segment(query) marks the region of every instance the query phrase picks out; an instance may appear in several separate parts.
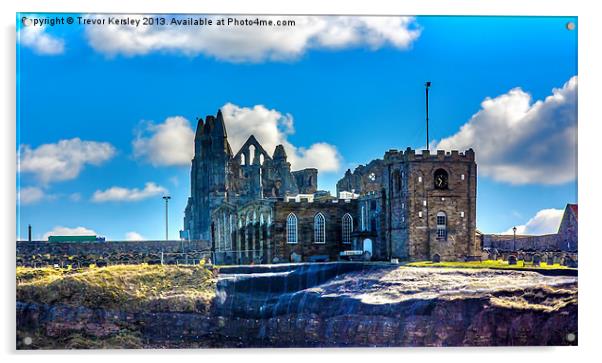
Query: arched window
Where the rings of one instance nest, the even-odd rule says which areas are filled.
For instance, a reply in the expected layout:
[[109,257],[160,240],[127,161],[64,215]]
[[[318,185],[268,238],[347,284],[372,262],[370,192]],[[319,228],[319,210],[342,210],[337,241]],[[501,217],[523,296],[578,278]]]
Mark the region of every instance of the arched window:
[[259,160],[255,160],[255,147],[254,145],[250,145],[248,148],[249,156],[248,164],[251,165],[255,164]]
[[241,153],[240,158],[240,165],[245,165],[246,160],[245,159],[245,154],[243,153]]
[[448,189],[448,174],[445,170],[440,168],[435,171],[434,176],[434,185],[435,189],[442,189],[440,190]]
[[436,217],[437,231],[437,239],[443,240],[447,240],[447,218],[445,213],[441,211],[439,212],[438,212]]
[[297,218],[295,214],[291,213],[290,213],[287,218],[287,243],[291,244],[295,244],[298,242],[297,225]]
[[325,218],[323,214],[319,213],[315,215],[314,220],[314,243],[325,243]]
[[393,189],[395,193],[399,193],[401,191],[402,183],[401,175],[399,171],[400,170],[395,170],[392,175]]
[[342,242],[346,244],[350,244],[351,242],[351,234],[353,230],[353,220],[352,216],[348,213],[347,213],[343,216],[342,221]]

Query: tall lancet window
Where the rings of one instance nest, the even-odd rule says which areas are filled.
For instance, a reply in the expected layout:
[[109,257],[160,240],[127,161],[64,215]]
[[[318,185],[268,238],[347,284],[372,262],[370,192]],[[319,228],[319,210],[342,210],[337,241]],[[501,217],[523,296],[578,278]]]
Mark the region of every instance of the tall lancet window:
[[296,214],[290,213],[287,218],[287,243],[292,244],[296,244],[298,241],[297,220]]
[[351,242],[351,234],[353,230],[353,220],[352,216],[348,213],[347,213],[343,216],[342,221],[342,242],[346,244],[350,244]]
[[325,218],[323,214],[322,213],[318,213],[314,218],[314,243],[325,243]]

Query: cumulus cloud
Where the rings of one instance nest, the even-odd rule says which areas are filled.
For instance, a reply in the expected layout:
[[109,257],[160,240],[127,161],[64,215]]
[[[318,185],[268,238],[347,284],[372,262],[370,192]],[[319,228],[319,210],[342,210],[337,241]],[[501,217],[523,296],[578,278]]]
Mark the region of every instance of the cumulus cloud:
[[[560,209],[544,209],[537,212],[535,216],[530,219],[526,224],[516,226],[517,230],[516,234],[535,235],[550,234],[557,233],[563,216],[564,211]],[[510,235],[514,233],[512,227],[501,234],[506,234]]]
[[274,109],[268,109],[262,105],[256,105],[251,108],[238,106],[228,102],[221,108],[226,126],[229,142],[234,152],[237,152],[251,134],[253,134],[266,151],[271,155],[277,145],[282,144],[288,156],[288,160],[294,170],[310,167],[317,168],[322,172],[338,171],[341,163],[341,158],[335,146],[322,142],[313,144],[308,147],[296,147],[287,138],[294,133],[294,120],[292,115],[282,113]]
[[[164,52],[195,56],[200,54],[231,62],[259,62],[267,60],[280,61],[298,58],[310,49],[339,49],[355,47],[364,47],[374,50],[387,46],[399,49],[407,49],[420,36],[421,30],[413,17],[320,16],[263,16],[258,19],[277,21],[285,18],[295,20],[295,26],[215,26],[216,22],[223,16],[210,16],[214,25],[210,26],[125,26],[115,25],[86,27],[86,36],[92,48],[109,56],[114,56],[120,54],[128,56],[144,55],[154,52]],[[140,15],[134,15],[130,18],[142,19]],[[107,19],[106,14],[94,17]],[[241,20],[248,18],[239,16],[234,18]],[[167,17],[168,23],[172,17]]]
[[35,187],[23,187],[18,190],[17,197],[18,202],[22,205],[34,204],[42,200],[46,197],[44,192],[41,188]]
[[514,88],[507,93],[494,98],[487,98],[482,102],[480,110],[452,136],[435,143],[437,149],[456,149],[463,150],[473,147],[475,151],[480,173],[496,180],[513,184],[561,184],[575,180],[577,175],[576,165],[577,141],[577,78],[575,75],[560,88],[552,90],[552,94],[544,99],[533,103],[531,95],[519,88]]
[[122,187],[115,186],[105,190],[99,190],[95,191],[92,197],[92,201],[97,203],[118,201],[129,202],[133,202],[138,201],[160,195],[163,195],[167,193],[167,189],[152,182],[148,182],[143,189],[134,188],[130,189]]
[[[341,157],[335,146],[322,142],[315,143],[307,147],[299,147],[292,144],[287,138],[294,133],[294,120],[292,115],[282,113],[274,109],[269,109],[262,105],[256,105],[252,107],[241,107],[231,103],[227,103],[221,108],[226,126],[229,141],[234,153],[238,151],[250,135],[254,135],[264,148],[271,155],[277,145],[282,144],[287,152],[289,162],[294,170],[310,167],[317,168],[322,172],[338,171],[341,163]],[[175,165],[189,165],[194,155],[194,132],[188,120],[180,116],[167,118],[165,122],[160,124],[148,123],[144,136],[138,135],[133,142],[134,156],[144,158],[156,166]]]
[[21,172],[34,174],[41,182],[46,183],[57,181],[71,180],[78,176],[86,164],[98,166],[112,158],[116,153],[115,149],[110,143],[90,141],[83,141],[78,138],[72,138],[74,139],[62,140],[54,144],[45,144],[33,149],[28,145],[21,145],[18,152],[19,164],[17,169]]
[[147,122],[144,127],[137,135],[133,142],[134,157],[145,159],[155,166],[180,165],[189,165],[193,156],[194,144],[194,133],[188,120],[180,116],[168,117],[163,123],[155,124],[151,122]]
[[20,44],[30,48],[36,53],[42,55],[56,55],[64,53],[64,40],[50,35],[44,30],[46,30],[44,26],[25,26],[19,30],[17,37]]
[[129,241],[138,241],[145,240],[145,238],[140,234],[134,231],[132,231],[126,233],[126,240]]
[[98,235],[94,230],[84,227],[80,226],[73,228],[66,227],[60,226],[56,226],[50,231],[46,232],[43,236],[43,240],[47,240],[49,236],[55,235],[60,236],[71,236],[92,235]]

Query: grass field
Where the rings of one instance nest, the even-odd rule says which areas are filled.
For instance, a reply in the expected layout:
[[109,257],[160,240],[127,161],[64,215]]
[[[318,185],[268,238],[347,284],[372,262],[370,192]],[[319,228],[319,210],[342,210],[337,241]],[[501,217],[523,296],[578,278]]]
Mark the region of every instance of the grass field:
[[547,263],[543,262],[538,266],[518,260],[516,265],[509,265],[507,261],[499,260],[486,260],[484,261],[456,262],[441,262],[423,261],[408,263],[407,266],[416,267],[437,267],[460,268],[487,268],[510,269],[522,269],[545,270],[566,269],[570,269],[567,267],[559,264],[547,265]]

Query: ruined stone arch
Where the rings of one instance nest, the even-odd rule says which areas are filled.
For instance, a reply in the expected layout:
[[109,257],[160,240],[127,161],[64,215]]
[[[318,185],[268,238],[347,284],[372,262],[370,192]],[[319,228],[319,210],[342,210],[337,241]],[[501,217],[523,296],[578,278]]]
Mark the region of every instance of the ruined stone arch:
[[263,164],[266,160],[271,160],[270,155],[266,152],[262,146],[256,139],[253,135],[251,135],[236,154],[234,158],[240,160],[240,164],[243,165]]

